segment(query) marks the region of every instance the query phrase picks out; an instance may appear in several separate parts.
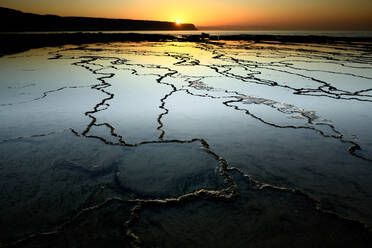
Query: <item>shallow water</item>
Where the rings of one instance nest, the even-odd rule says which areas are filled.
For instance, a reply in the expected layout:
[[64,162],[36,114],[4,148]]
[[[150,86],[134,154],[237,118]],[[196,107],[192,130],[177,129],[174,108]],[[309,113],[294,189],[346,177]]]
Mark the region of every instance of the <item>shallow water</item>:
[[275,244],[290,247],[328,247],[347,244],[363,247],[370,242],[368,230],[372,223],[372,62],[371,43],[339,43],[330,45],[233,42],[199,43],[173,42],[100,44],[37,49],[0,58],[0,200],[0,244],[25,247],[101,247],[108,244],[112,247],[210,247],[271,247]]
[[[201,29],[197,30],[184,30],[162,31],[157,30],[155,31],[90,31],[82,30],[79,32],[86,33],[129,33],[154,34],[177,35],[199,35],[202,33],[207,33],[211,35],[218,35],[222,36],[227,35],[273,35],[296,36],[310,36],[314,35],[317,36],[340,37],[372,37],[372,31],[355,31],[351,30],[349,31],[320,30],[316,30],[312,31],[306,30],[232,30],[208,30]],[[78,31],[54,31],[52,32],[1,32],[7,34],[47,34],[70,33],[75,33]]]

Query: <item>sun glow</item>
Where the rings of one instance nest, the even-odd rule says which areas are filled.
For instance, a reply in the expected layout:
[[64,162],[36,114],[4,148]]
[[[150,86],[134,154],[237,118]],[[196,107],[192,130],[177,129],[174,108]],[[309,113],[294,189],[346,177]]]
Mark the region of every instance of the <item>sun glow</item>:
[[177,19],[176,24],[180,25],[178,24],[181,24],[181,22],[182,21],[178,20]]

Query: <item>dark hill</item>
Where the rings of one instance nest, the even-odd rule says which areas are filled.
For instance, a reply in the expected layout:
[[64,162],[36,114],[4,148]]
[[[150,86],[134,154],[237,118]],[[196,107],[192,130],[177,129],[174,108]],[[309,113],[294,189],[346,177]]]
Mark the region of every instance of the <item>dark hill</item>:
[[123,19],[94,18],[86,17],[62,17],[54,15],[43,15],[27,13],[11,9],[0,7],[0,32],[12,32],[35,31],[106,31],[157,30],[197,30],[193,24],[177,24],[173,22],[150,21]]

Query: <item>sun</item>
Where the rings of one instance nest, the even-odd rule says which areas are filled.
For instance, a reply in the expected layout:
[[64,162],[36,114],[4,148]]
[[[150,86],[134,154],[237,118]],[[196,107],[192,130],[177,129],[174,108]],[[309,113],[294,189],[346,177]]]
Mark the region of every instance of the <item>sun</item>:
[[181,21],[180,20],[176,20],[176,24],[179,24],[177,25],[181,24]]

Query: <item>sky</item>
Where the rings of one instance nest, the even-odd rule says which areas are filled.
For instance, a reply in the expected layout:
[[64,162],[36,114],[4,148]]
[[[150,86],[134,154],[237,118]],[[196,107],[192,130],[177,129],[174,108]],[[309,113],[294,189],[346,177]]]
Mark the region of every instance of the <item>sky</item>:
[[175,21],[179,20],[184,23],[192,23],[199,27],[205,27],[209,26],[231,28],[280,29],[311,29],[318,30],[325,29],[329,30],[333,29],[338,30],[367,29],[372,30],[372,0],[159,0],[155,1],[151,0],[0,0],[0,6],[40,14],[54,14],[64,16],[81,16],[149,20]]

